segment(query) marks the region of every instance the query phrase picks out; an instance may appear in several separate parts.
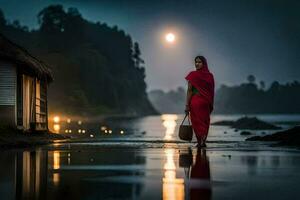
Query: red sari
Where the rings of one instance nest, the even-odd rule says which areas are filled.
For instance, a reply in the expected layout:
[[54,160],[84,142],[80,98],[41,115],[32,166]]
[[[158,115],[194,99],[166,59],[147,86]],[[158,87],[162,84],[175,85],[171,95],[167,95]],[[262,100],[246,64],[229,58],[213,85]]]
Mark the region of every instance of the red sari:
[[203,63],[205,64],[198,70],[190,72],[185,78],[190,84],[198,90],[199,94],[194,94],[191,98],[189,103],[190,111],[190,116],[192,124],[193,129],[199,143],[204,136],[206,138],[209,130],[210,120],[210,115],[213,110],[214,94],[214,78],[212,73],[208,69],[207,64]]

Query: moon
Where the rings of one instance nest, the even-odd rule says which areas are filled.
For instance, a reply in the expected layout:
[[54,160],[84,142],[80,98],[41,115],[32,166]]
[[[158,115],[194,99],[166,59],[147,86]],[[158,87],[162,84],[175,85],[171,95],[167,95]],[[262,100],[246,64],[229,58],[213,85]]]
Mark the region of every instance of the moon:
[[165,38],[168,43],[173,43],[174,42],[176,37],[175,36],[173,33],[169,33],[167,34],[166,34]]

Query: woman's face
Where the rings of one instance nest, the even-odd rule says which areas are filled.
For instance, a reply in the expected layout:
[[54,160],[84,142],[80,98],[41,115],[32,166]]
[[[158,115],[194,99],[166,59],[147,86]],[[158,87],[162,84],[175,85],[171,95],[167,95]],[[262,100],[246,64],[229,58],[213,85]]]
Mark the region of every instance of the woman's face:
[[198,57],[195,61],[195,66],[196,70],[199,70],[203,65],[203,63],[201,59],[199,58]]

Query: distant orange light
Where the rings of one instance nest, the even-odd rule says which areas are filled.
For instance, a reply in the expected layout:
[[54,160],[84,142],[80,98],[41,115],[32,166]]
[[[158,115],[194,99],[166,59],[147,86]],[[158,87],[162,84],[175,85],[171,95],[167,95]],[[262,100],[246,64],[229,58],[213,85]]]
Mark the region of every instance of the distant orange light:
[[53,128],[55,132],[55,133],[59,133],[60,129],[60,125],[59,124],[55,124],[54,123]]
[[53,119],[54,123],[59,123],[60,121],[60,117],[59,116],[55,116]]
[[108,128],[106,126],[101,126],[101,131],[104,131]]

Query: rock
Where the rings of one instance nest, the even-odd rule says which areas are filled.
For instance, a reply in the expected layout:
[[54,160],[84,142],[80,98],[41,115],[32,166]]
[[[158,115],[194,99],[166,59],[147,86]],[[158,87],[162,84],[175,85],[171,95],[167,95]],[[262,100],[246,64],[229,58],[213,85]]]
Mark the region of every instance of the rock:
[[262,121],[255,117],[244,117],[237,120],[232,127],[234,128],[241,129],[259,130],[272,130],[281,129],[281,127],[276,126],[272,124]]
[[221,121],[212,123],[212,125],[219,125],[228,126],[232,126],[234,123],[234,121],[224,120],[225,121]]
[[242,135],[251,135],[252,133],[248,131],[243,131],[239,134]]
[[251,137],[246,139],[246,141],[278,141],[281,145],[300,146],[300,126],[296,126],[292,128],[284,131],[280,131],[270,135],[262,136],[257,136]]
[[263,140],[261,136],[252,136],[254,137],[247,138],[246,141],[262,141]]
[[262,121],[255,117],[243,117],[235,121],[221,121],[213,123],[211,124],[214,125],[223,125],[230,126],[236,130],[239,129],[259,130],[274,130],[281,129],[281,127],[276,126],[272,124]]
[[222,155],[222,157],[229,157],[227,158],[231,159],[231,155]]
[[227,131],[224,131],[224,134],[227,134]]

